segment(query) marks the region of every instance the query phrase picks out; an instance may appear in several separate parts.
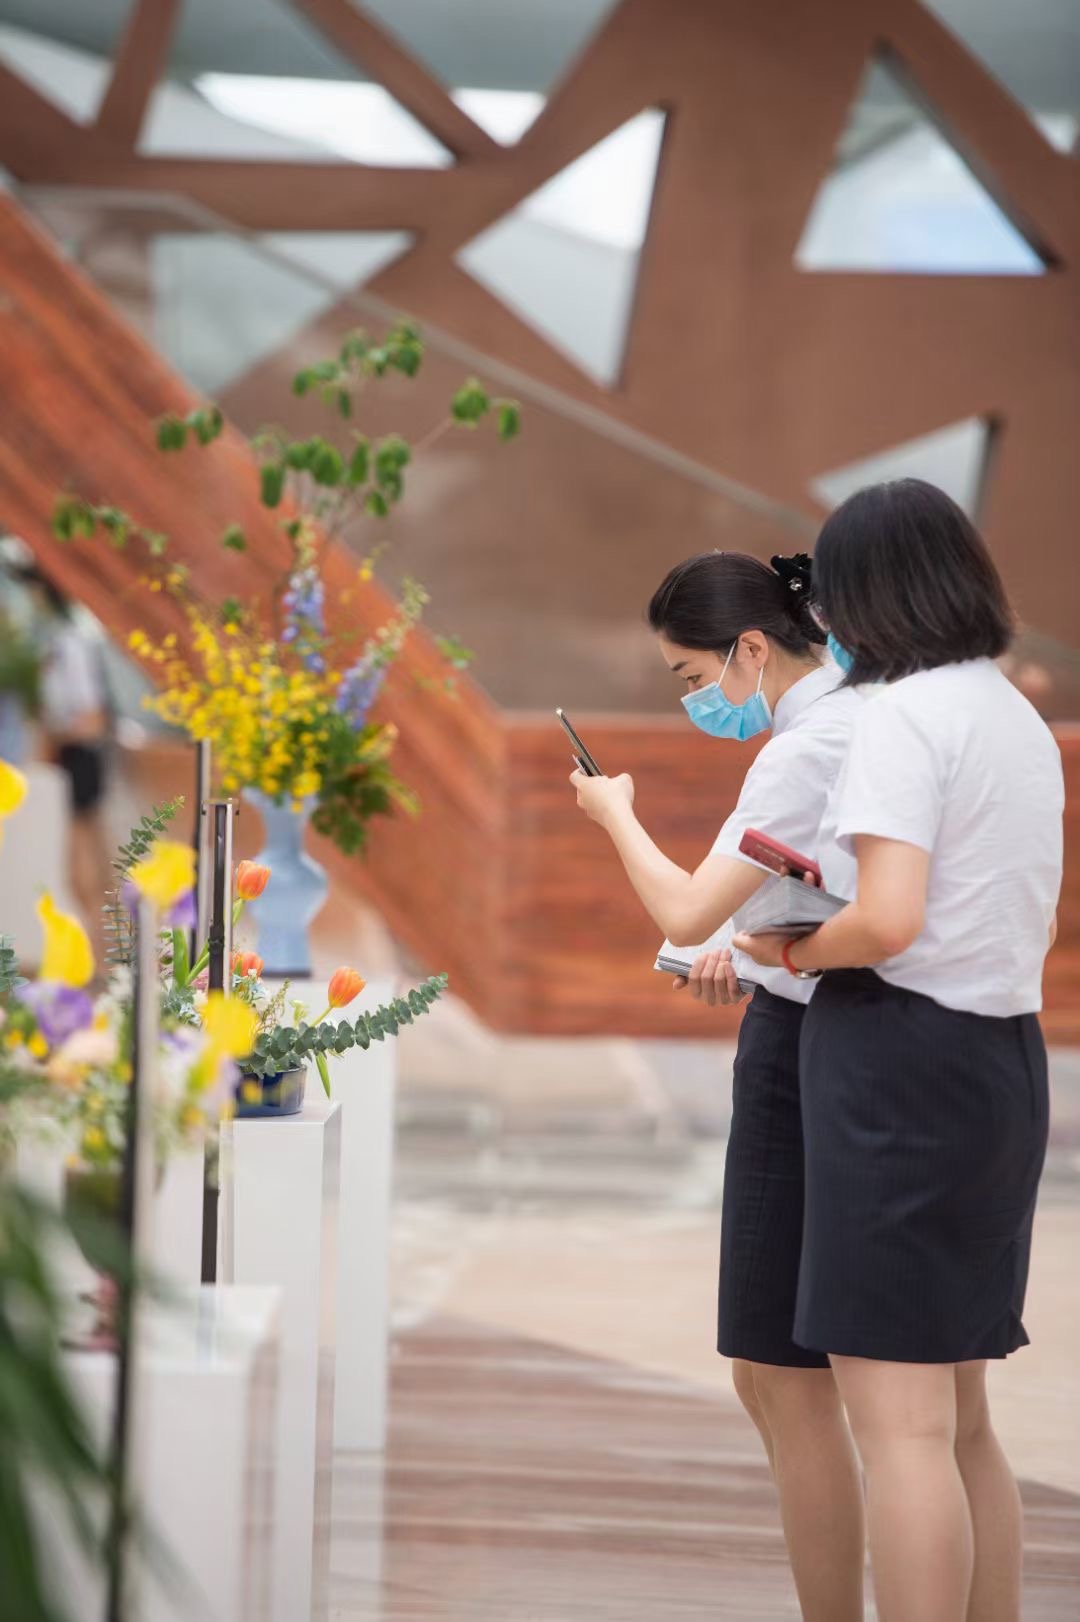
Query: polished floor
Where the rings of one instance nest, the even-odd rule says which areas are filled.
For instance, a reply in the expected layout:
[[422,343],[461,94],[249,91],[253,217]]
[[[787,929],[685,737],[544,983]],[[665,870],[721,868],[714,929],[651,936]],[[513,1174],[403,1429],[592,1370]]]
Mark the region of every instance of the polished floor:
[[[403,1044],[395,1245],[395,1325],[390,1446],[385,1462],[344,1455],[336,1460],[330,1617],[336,1622],[674,1622],[689,1617],[775,1622],[799,1616],[780,1535],[774,1493],[755,1434],[729,1389],[726,1366],[712,1351],[718,1210],[731,1053],[721,1045],[500,1043],[477,1032],[451,1011]],[[999,1428],[1022,1481],[1026,1518],[1025,1622],[1075,1622],[1080,1612],[1080,1271],[1075,1262],[1080,1212],[1080,1059],[1065,1053],[1055,1059],[1055,1129],[1035,1247],[1027,1319],[1034,1345],[993,1372]]]

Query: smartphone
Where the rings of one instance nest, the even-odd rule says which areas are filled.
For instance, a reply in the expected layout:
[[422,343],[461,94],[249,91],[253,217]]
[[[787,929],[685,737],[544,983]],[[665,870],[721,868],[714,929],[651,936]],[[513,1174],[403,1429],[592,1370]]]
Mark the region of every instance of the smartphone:
[[802,880],[809,873],[814,884],[819,888],[824,885],[819,865],[812,859],[788,847],[764,833],[753,829],[746,829],[740,841],[739,850],[755,861],[778,873],[785,873]]
[[605,775],[590,753],[585,747],[562,709],[558,707],[554,713],[567,734],[573,747],[575,763],[586,776],[597,777]]

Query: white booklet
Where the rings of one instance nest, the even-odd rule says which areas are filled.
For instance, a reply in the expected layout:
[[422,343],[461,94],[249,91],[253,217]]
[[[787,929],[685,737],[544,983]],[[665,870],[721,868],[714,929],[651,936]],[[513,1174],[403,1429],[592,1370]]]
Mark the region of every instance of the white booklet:
[[[733,921],[729,920],[704,943],[696,946],[679,946],[665,939],[659,951],[654,966],[657,971],[687,977],[694,961],[704,952],[728,948],[734,933]],[[739,992],[750,993],[756,988],[755,982],[738,978]]]

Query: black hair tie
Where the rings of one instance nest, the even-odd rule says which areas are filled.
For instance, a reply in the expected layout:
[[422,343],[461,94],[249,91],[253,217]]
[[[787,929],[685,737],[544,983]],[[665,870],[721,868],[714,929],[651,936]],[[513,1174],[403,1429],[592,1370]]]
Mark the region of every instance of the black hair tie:
[[812,582],[812,558],[803,552],[789,557],[779,555],[773,556],[770,561],[773,569],[779,577],[792,600],[792,607],[797,612],[800,604],[809,599]]

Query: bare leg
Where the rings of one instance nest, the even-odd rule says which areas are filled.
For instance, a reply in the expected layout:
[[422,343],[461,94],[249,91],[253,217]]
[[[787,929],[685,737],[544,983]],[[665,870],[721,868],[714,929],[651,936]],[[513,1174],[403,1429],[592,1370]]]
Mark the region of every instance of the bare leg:
[[831,1359],[865,1471],[871,1556],[880,1622],[966,1622],[973,1569],[973,1533],[971,1513],[955,1453],[957,1408],[955,1366],[895,1363],[838,1356]]
[[753,1364],[755,1390],[772,1440],[771,1458],[780,1501],[782,1524],[804,1622],[862,1622],[865,1550],[863,1499],[858,1463],[832,1370]]
[[70,873],[72,889],[93,948],[99,973],[103,964],[105,946],[102,913],[106,890],[110,881],[109,861],[101,812],[94,810],[74,815],[71,822],[70,841]]
[[732,1364],[732,1379],[736,1394],[761,1437],[766,1451],[771,1469],[775,1472],[772,1438],[757,1393],[754,1376],[754,1365],[744,1359],[733,1359]]
[[986,1391],[986,1362],[982,1361],[956,1365],[957,1420],[956,1457],[969,1502],[974,1531],[974,1572],[966,1622],[1020,1622],[1022,1547],[1022,1511],[1017,1484],[992,1427]]

